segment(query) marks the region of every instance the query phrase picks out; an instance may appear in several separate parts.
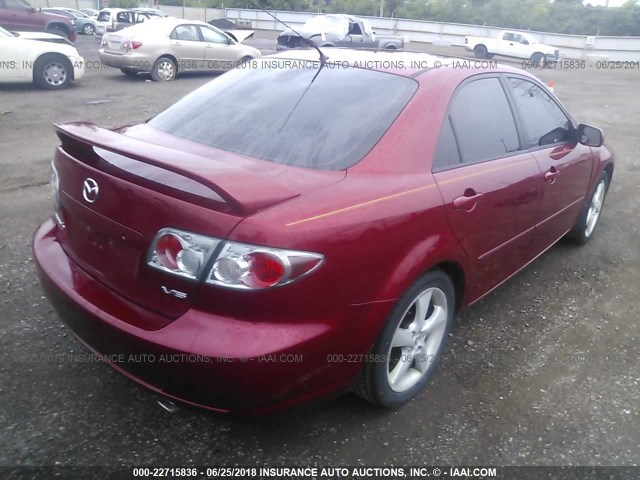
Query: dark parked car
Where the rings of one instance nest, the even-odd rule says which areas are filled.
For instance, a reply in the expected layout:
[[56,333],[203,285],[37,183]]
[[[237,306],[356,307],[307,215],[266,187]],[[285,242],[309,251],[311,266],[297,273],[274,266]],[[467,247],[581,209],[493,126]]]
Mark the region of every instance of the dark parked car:
[[77,33],[81,33],[87,35],[93,35],[96,29],[96,20],[79,11],[62,8],[46,8],[42,11],[64,16],[74,21]]
[[33,7],[23,0],[0,0],[0,25],[6,29],[12,31],[40,31],[60,35],[72,41],[76,40],[76,33],[75,22],[64,16],[43,11]]
[[353,389],[372,402],[393,408],[410,400],[425,386],[443,350],[455,313],[481,299],[565,236],[583,244],[593,236],[613,172],[613,158],[597,128],[575,123],[562,105],[533,75],[504,65],[493,69],[446,68],[456,60],[415,54],[336,50],[331,52],[330,65],[321,66],[313,50],[298,51],[254,61],[218,77],[147,122],[108,130],[88,123],[57,124],[56,131],[61,142],[53,159],[54,216],[39,227],[32,242],[41,280],[49,300],[79,339],[120,373],[167,397],[218,411],[264,412]]

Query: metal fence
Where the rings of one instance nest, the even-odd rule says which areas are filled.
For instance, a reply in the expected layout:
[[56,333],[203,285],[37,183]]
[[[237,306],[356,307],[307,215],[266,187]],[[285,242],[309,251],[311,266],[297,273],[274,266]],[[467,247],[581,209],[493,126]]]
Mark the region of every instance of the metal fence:
[[[381,33],[391,33],[402,35],[411,42],[422,42],[440,45],[464,46],[464,37],[469,35],[478,36],[496,37],[501,28],[486,26],[447,23],[395,18],[363,17],[369,20],[374,30]],[[529,31],[538,41],[558,47],[565,57],[583,59],[587,58],[630,61],[640,61],[640,37],[592,37],[580,35],[572,35]],[[267,14],[259,10],[228,8],[226,12],[226,18],[255,29],[282,30],[283,26]],[[272,14],[294,27],[302,24],[315,14],[308,12],[273,11]]]
[[[496,37],[501,29],[496,27],[447,23],[395,18],[363,17],[368,19],[376,32],[402,35],[410,42],[419,42],[445,45],[462,46],[466,35]],[[572,35],[543,32],[529,32],[541,42],[558,47],[565,58],[640,61],[640,37],[616,37]],[[172,6],[160,6],[159,8],[172,16],[208,22],[214,19],[226,18],[248,28],[260,30],[278,31],[283,29],[282,25],[264,12],[259,10],[231,8],[224,9]],[[93,0],[31,0],[31,4],[36,7],[45,7],[62,6],[73,8],[95,8],[97,2]],[[316,14],[308,12],[270,11],[276,17],[293,26],[300,26]],[[140,4],[149,5],[146,1],[142,0]]]

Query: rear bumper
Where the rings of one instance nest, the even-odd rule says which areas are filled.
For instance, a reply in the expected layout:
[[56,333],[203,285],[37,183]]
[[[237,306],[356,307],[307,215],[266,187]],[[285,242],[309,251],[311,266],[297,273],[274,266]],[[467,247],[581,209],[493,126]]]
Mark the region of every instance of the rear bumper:
[[102,64],[112,67],[119,68],[125,68],[135,70],[141,72],[150,72],[154,62],[145,55],[133,54],[115,54],[107,52],[103,49],[99,49],[99,57]]
[[114,369],[145,387],[172,399],[219,412],[264,413],[349,390],[363,364],[359,360],[369,348],[361,346],[348,353],[341,346],[374,317],[378,317],[389,305],[379,303],[346,308],[348,315],[355,321],[328,319],[324,322],[281,324],[243,321],[239,319],[222,317],[191,309],[183,316],[153,331],[138,328],[123,320],[133,315],[156,315],[112,292],[87,274],[67,256],[56,239],[56,225],[49,219],[36,232],[33,243],[34,255],[42,285],[48,298],[62,319],[80,340]]

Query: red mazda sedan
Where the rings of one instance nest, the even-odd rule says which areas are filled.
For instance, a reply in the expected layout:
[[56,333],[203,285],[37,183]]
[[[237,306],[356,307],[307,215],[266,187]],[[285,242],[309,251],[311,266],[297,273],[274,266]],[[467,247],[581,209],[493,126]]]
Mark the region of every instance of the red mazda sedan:
[[43,287],[62,318],[83,343],[121,373],[168,398],[218,411],[264,412],[354,389],[369,401],[391,408],[406,403],[425,386],[442,352],[456,312],[481,299],[565,236],[583,244],[593,236],[613,172],[613,156],[604,146],[600,129],[575,123],[560,102],[535,77],[514,68],[461,68],[454,60],[407,53],[384,53],[332,50],[328,64],[314,62],[315,50],[290,52],[250,64],[220,76],[145,123],[109,130],[85,122],[56,125],[60,143],[53,161],[54,214],[35,233],[34,250]]

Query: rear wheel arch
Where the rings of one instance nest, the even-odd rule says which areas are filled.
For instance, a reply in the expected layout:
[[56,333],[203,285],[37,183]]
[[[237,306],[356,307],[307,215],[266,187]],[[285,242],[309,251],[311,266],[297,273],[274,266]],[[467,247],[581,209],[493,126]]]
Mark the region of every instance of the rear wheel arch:
[[[466,288],[466,257],[454,236],[448,235],[433,235],[434,242],[421,242],[408,251],[390,274],[388,285],[383,286],[378,298],[400,298],[414,283],[427,274],[435,270],[443,271],[453,282],[456,301],[456,312],[461,308]],[[434,257],[432,253],[434,249],[443,249],[438,256]]]
[[455,312],[459,311],[462,305],[462,299],[464,298],[466,277],[463,269],[461,265],[454,261],[444,261],[435,265],[424,274],[434,270],[441,270],[450,278],[454,286],[455,302]]

